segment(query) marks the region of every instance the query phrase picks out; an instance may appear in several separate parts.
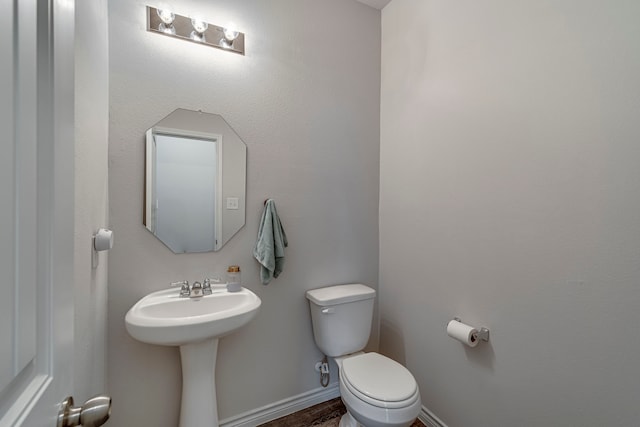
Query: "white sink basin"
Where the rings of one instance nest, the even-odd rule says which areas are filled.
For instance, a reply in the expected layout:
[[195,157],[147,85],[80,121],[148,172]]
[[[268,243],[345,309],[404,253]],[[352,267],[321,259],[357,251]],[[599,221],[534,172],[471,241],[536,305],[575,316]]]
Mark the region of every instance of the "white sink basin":
[[251,291],[245,288],[238,292],[231,293],[223,288],[213,290],[213,294],[200,297],[196,299],[179,297],[180,290],[170,289],[154,292],[140,299],[126,314],[125,321],[127,330],[132,337],[145,343],[180,347],[183,378],[182,397],[179,427],[219,427],[218,421],[215,382],[215,368],[219,338],[243,326],[256,316],[261,304],[260,298]]
[[217,338],[229,333],[243,326],[255,317],[261,304],[260,298],[248,289],[243,288],[238,292],[228,292],[224,289],[215,289],[211,295],[207,295],[197,299],[179,297],[179,292],[175,289],[170,289],[154,292],[140,299],[126,314],[126,327],[130,335],[139,341],[151,344],[177,346],[210,338]]

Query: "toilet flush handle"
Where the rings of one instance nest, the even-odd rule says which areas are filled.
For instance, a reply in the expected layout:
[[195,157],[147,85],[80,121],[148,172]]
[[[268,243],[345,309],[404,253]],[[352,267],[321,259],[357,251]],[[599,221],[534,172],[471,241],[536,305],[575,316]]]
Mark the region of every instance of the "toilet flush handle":
[[330,307],[325,307],[321,308],[321,313],[324,314],[331,314],[335,313],[335,309]]

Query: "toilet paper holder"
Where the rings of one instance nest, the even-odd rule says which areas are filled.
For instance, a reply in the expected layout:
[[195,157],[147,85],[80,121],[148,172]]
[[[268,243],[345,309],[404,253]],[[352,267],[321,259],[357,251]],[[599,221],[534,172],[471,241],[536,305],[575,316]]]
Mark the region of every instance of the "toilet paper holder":
[[[489,341],[490,331],[489,329],[485,327],[481,327],[476,334],[474,334],[475,338],[482,341],[487,342]],[[461,318],[456,316],[453,320],[462,323],[462,322]]]

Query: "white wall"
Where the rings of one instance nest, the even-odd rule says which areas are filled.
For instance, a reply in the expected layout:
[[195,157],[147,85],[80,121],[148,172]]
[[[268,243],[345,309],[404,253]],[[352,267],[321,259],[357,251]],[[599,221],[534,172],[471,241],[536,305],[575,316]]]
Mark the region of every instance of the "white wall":
[[107,11],[107,0],[76,2],[75,122],[75,234],[74,265],[75,331],[74,397],[77,402],[82,402],[93,395],[106,392],[107,289],[107,253],[100,254],[100,266],[94,270],[91,266],[92,235],[101,227],[108,226],[108,90],[108,30],[105,18]]
[[[246,35],[246,57],[165,37],[145,31],[145,1],[109,0],[110,42],[110,220],[118,240],[109,258],[109,386],[114,400],[112,424],[176,427],[181,387],[178,349],[140,344],[126,335],[124,313],[142,296],[180,279],[199,280],[215,272],[222,273],[229,264],[240,264],[244,285],[261,296],[263,304],[257,319],[241,330],[221,340],[217,368],[219,415],[223,419],[320,387],[314,364],[322,357],[314,345],[305,290],[330,284],[361,282],[377,287],[378,231],[380,12],[354,1],[247,0],[175,1],[175,12],[185,14],[199,12],[211,22],[222,24],[233,20]],[[246,226],[217,253],[175,255],[142,226],[144,147],[144,132],[178,107],[221,114],[248,145],[247,213]],[[274,197],[289,240],[283,274],[266,287],[259,284],[258,265],[251,255],[265,198]]]
[[[380,267],[381,348],[406,363],[418,379],[424,404],[450,426],[627,426],[640,424],[638,353],[639,302],[640,201],[640,3],[633,1],[471,1],[393,0],[382,12]],[[491,328],[491,342],[471,350],[446,336],[445,324],[457,314],[470,323]]]

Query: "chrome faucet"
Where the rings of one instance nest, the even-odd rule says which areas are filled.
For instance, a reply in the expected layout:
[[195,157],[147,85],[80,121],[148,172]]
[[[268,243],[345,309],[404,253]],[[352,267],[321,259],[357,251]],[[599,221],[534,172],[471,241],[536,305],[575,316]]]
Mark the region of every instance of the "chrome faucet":
[[202,297],[203,295],[203,286],[200,282],[196,281],[197,282],[194,282],[191,288],[190,298],[195,298]]
[[212,294],[211,279],[206,278],[202,283],[196,281],[189,287],[189,282],[185,280],[183,281],[172,282],[170,285],[174,287],[180,286],[180,298],[198,298],[203,296]]

